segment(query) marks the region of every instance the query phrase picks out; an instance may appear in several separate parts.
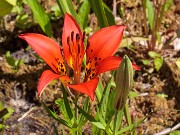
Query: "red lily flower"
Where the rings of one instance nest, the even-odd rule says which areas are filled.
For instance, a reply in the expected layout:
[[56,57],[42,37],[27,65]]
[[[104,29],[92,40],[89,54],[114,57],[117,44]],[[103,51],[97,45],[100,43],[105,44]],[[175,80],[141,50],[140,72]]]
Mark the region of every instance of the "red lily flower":
[[[51,39],[45,36],[38,34],[33,33],[21,34],[19,37],[27,41],[28,43],[39,55],[52,69],[54,72],[48,70],[44,71],[40,79],[38,86],[38,95],[40,95],[44,89],[52,80],[60,78],[61,81],[69,87],[79,92],[86,94],[94,101],[94,94],[99,80],[98,75],[104,72],[118,68],[122,58],[118,57],[112,56],[118,48],[123,36],[124,26],[113,26],[101,29],[92,36],[89,39],[87,44],[86,51],[84,47],[84,32],[82,35],[80,28],[72,16],[66,13],[65,17],[62,37],[63,53],[65,57],[67,64],[73,69],[74,73],[74,77],[73,84],[70,84],[70,79],[67,75],[66,70],[63,58],[60,49],[59,45]],[[84,82],[80,82],[80,76],[83,58],[85,53],[86,52],[86,57],[87,63],[86,61],[85,75]],[[139,70],[139,67],[134,64],[133,65],[134,70]]]

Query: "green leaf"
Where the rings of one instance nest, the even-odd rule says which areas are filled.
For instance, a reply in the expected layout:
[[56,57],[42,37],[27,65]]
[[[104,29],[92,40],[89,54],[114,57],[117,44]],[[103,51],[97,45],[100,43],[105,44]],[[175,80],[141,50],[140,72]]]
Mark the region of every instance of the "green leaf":
[[130,91],[129,94],[129,98],[132,98],[130,99],[137,97],[138,96],[138,92]]
[[[115,93],[116,95],[115,87],[113,87],[113,90],[111,87],[112,91],[110,91],[110,92],[107,105],[106,114],[106,118],[105,116],[107,122],[114,114],[115,110],[112,106],[114,103]],[[113,80],[113,86],[115,84]]]
[[0,124],[0,132],[1,130],[1,129],[5,128],[5,125],[4,124]]
[[124,114],[126,118],[127,123],[129,124],[127,125],[132,125],[132,121],[131,117],[128,106],[126,103],[124,109]]
[[98,84],[98,85],[95,92],[98,102],[102,101],[101,100],[104,88],[102,82],[100,78]]
[[8,2],[6,1],[8,0],[0,0],[0,16],[3,16],[11,12],[11,11],[13,7],[13,5]]
[[171,131],[170,135],[180,135],[180,130],[177,130],[172,132]]
[[103,126],[106,127],[106,125],[107,125],[105,120],[99,110],[99,108],[97,108],[97,113],[96,117],[100,122],[100,124],[101,122]]
[[56,0],[63,14],[65,15],[65,13],[68,13],[72,15],[80,26],[82,29],[82,24],[81,24],[75,9],[73,5],[71,0]]
[[53,124],[55,135],[58,135],[58,130],[56,126],[54,125],[56,124]]
[[112,133],[110,125],[111,125],[112,119],[113,118],[109,119],[109,120],[105,128],[107,134],[111,135]]
[[22,59],[16,60],[18,62],[16,63],[15,61],[15,65],[19,68],[24,62],[24,60]]
[[[78,126],[78,128],[81,128],[84,124],[85,126],[85,124],[87,121],[87,119],[85,119],[84,115],[80,114]],[[86,100],[84,104],[83,109],[85,112],[88,112],[89,108],[90,110],[89,102],[89,98],[86,98]]]
[[17,0],[0,0],[0,16],[3,16],[9,13],[10,13],[14,6],[16,6],[16,4]]
[[5,116],[4,114],[4,118],[3,116],[4,120],[8,119],[13,113],[14,111],[12,108],[8,107],[7,108],[8,112]]
[[158,31],[157,33],[156,31],[157,41],[158,39],[158,44],[161,44],[162,42],[161,36]]
[[24,30],[27,29],[33,25],[32,19],[30,22],[29,16],[26,14],[19,13],[16,17],[16,26],[19,27],[19,28]]
[[151,58],[154,58],[161,57],[161,55],[153,51],[149,51],[148,54]]
[[134,42],[140,43],[138,42],[143,41],[147,41],[148,39],[149,38],[139,37],[125,37],[127,38],[123,38],[120,44],[120,48],[127,47],[127,48]]
[[168,95],[163,93],[161,94],[157,94],[158,97],[164,98],[168,98]]
[[28,3],[32,11],[35,18],[44,32],[50,37],[54,36],[52,34],[52,28],[50,22],[49,16],[47,14],[44,10],[43,8],[37,0],[27,0]]
[[90,6],[88,0],[84,0],[80,8],[79,9],[78,13],[78,17],[80,21],[80,25],[81,23],[84,30],[85,29],[88,23],[88,16],[90,12]]
[[112,11],[103,1],[103,5],[107,19],[109,26],[114,25],[115,25],[115,19],[112,13]]
[[[14,6],[16,6],[17,0],[4,0],[6,1],[10,4]],[[1,1],[2,1],[3,0],[1,0]]]
[[58,17],[62,16],[63,14],[58,5],[54,5],[51,9],[51,11],[53,11],[55,16]]
[[123,116],[124,112],[123,109],[119,110],[118,113],[117,117],[116,126],[119,127],[115,129],[117,130],[116,133],[119,129],[119,128],[123,127],[121,126],[123,118],[124,114]]
[[146,0],[146,7],[148,15],[148,21],[150,25],[151,31],[153,29],[154,17],[154,10],[152,2],[150,0]]
[[72,120],[73,116],[72,109],[70,108],[70,104],[68,99],[67,98],[67,93],[63,85],[62,84],[62,89],[64,102],[66,111],[70,120]]
[[59,98],[60,99],[55,100],[55,105],[56,103],[59,107],[59,111],[60,109],[61,113],[63,116],[66,122],[67,121],[68,123],[72,123],[71,122],[69,118],[68,114],[65,107],[64,102],[63,100]]
[[103,4],[102,0],[88,0],[92,9],[96,16],[98,20],[99,25],[101,28],[109,26],[107,18],[105,12],[103,5]]
[[1,111],[4,107],[2,102],[0,100],[0,109]]
[[108,80],[108,82],[104,90],[102,95],[100,104],[99,105],[100,112],[103,118],[105,119],[106,117],[107,108],[109,97],[110,90],[112,81],[113,80],[112,77]]
[[173,0],[166,0],[163,6],[163,10],[165,10],[162,12],[165,12],[169,10],[173,3]]
[[69,128],[71,128],[71,125],[70,127],[69,123],[62,119],[58,117],[56,113],[52,112],[46,105],[42,100],[41,102],[43,106],[51,117],[52,117],[57,121],[65,126]]
[[0,110],[0,119],[5,116],[5,115],[9,113],[7,108],[3,108],[5,109]]
[[143,59],[144,60],[141,60],[144,65],[149,66],[151,62],[149,61],[151,60],[147,60]]
[[90,27],[86,27],[85,30],[86,34],[88,34],[94,30]]
[[134,124],[132,124],[126,127],[124,127],[119,131],[115,134],[119,135],[123,133],[129,131],[127,130],[132,130],[132,129],[137,127],[141,124],[142,124],[145,119],[145,118],[141,120]]
[[82,109],[74,102],[75,105],[78,109],[84,116],[85,118],[86,116],[86,120],[87,119],[95,126],[101,129],[105,129],[105,128],[101,123],[97,121],[88,114]]
[[7,63],[11,66],[14,67],[15,65],[15,59],[11,56],[10,51],[7,51],[6,54]]
[[160,68],[161,68],[163,64],[163,58],[162,57],[158,57],[154,59],[154,62],[155,68],[158,72]]

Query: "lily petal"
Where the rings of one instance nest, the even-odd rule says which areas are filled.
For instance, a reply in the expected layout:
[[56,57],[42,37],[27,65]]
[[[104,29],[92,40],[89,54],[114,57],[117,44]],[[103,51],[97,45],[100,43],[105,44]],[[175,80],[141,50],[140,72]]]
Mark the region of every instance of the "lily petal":
[[53,81],[54,80],[60,78],[60,76],[59,75],[54,73],[50,70],[47,70],[43,72],[40,78],[38,85],[38,95],[39,97],[47,85]]
[[[60,47],[55,41],[50,38],[47,37],[40,34],[32,33],[26,33],[28,34],[23,34],[19,35],[19,37],[25,40],[36,52],[56,73],[60,73],[59,72],[57,68],[58,68],[58,63],[61,63],[65,69],[63,62],[64,62],[60,51]],[[62,72],[61,74],[63,74]],[[65,70],[64,71],[65,73]]]
[[[97,75],[101,74],[102,73],[110,70],[114,70],[118,68],[123,59],[124,58],[113,56],[109,57],[108,57],[102,60],[99,64],[96,69]],[[136,64],[132,63],[133,69],[136,70],[140,70],[140,69]]]
[[125,28],[125,26],[115,25],[117,26],[112,26],[104,28],[100,30],[91,36],[89,40],[89,46],[88,44],[86,52],[88,60],[91,60],[95,58],[103,60],[105,58],[113,55],[118,48],[119,46],[123,36],[123,32]]
[[74,69],[73,64],[77,63],[76,62],[78,58],[78,64],[80,64],[76,66],[78,66],[82,64],[82,60],[84,56],[84,50],[83,35],[79,26],[73,17],[67,13],[65,15],[63,31],[62,37],[62,41],[64,52],[65,57],[69,66]]
[[100,78],[95,78],[87,82],[78,84],[76,85],[66,85],[69,86],[71,88],[80,92],[88,95],[93,102],[94,98],[94,94],[99,80],[99,79]]
[[123,59],[124,58],[113,56],[109,57],[108,57],[102,60],[99,64],[96,69],[97,73],[97,75],[101,74],[102,73],[110,70],[114,70],[118,68]]

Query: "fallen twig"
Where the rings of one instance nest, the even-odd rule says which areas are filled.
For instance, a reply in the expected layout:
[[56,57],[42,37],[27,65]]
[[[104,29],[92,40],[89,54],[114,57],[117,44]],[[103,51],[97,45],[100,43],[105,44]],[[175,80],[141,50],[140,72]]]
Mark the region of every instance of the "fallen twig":
[[180,123],[177,124],[177,125],[171,128],[168,128],[158,133],[154,134],[155,135],[164,135],[176,130],[176,129],[180,128]]
[[23,119],[32,111],[36,109],[37,109],[36,105],[35,107],[33,107],[28,111],[20,118],[18,120],[19,122]]

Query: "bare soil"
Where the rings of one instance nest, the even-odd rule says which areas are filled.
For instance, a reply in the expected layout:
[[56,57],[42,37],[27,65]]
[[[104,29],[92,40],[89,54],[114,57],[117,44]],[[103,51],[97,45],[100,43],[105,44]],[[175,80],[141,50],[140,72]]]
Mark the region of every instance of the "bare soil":
[[[31,135],[34,133],[38,135],[46,134],[50,135],[54,134],[53,122],[58,128],[60,132],[62,126],[57,124],[53,119],[49,117],[45,110],[41,105],[39,97],[37,95],[37,85],[39,77],[44,70],[49,68],[46,64],[38,60],[33,50],[27,50],[27,45],[25,42],[18,38],[18,34],[23,33],[30,32],[43,33],[38,25],[34,25],[26,30],[19,29],[16,25],[15,14],[11,14],[4,17],[4,24],[0,28],[0,100],[5,106],[9,106],[15,110],[13,114],[6,122],[7,127],[5,130],[5,134],[10,135],[14,135],[18,134],[23,135]],[[173,46],[164,47],[159,53],[164,57],[164,63],[160,71],[154,71],[150,73],[150,71],[154,65],[148,66],[143,65],[141,59],[150,59],[147,53],[147,48],[137,43],[133,43],[134,49],[136,51],[132,51],[126,48],[121,49],[116,53],[121,56],[127,55],[141,67],[141,71],[136,72],[134,85],[132,90],[138,92],[140,95],[129,101],[129,105],[131,112],[134,112],[139,119],[147,117],[143,124],[139,126],[137,130],[138,134],[153,134],[174,126],[180,122],[180,71],[175,62],[180,59],[180,52],[174,50]],[[144,33],[142,23],[142,10],[141,1],[134,0],[130,2],[122,2],[121,6],[125,9],[124,23],[127,27],[127,31],[133,36],[134,35],[143,36]],[[164,21],[161,29],[165,36],[168,36],[169,32],[180,31],[180,26],[177,25],[176,21],[180,21],[180,15],[179,8],[180,2],[174,0],[174,4],[165,16],[165,21]],[[61,82],[57,82],[55,85],[49,86],[46,89],[41,98],[49,105],[53,105],[54,101],[57,97],[61,97],[59,86]],[[6,61],[5,54],[9,49],[14,58],[24,58],[24,63],[17,72],[13,72],[11,68]],[[55,22],[52,22],[55,37],[59,42],[61,35],[63,18],[61,18]],[[84,128],[84,134],[91,134],[91,127],[88,123]],[[94,18],[93,25],[96,28],[97,22],[92,13],[90,19]],[[164,94],[168,96],[167,98],[158,96],[158,94]],[[43,2],[44,6],[48,9],[48,2]],[[107,2],[111,8],[112,2]],[[166,27],[168,23],[169,27]]]

